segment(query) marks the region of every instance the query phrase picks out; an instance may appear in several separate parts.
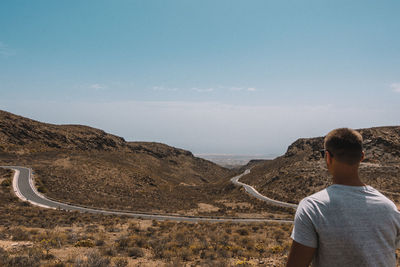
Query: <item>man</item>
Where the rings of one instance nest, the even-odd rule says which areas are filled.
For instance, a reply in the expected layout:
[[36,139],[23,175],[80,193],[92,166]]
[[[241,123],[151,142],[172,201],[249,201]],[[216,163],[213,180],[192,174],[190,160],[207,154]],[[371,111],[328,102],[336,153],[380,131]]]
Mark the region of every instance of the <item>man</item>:
[[400,242],[400,214],[394,203],[370,186],[365,185],[360,179],[358,173],[359,166],[364,157],[362,145],[362,136],[354,130],[346,128],[332,130],[325,138],[323,155],[329,172],[332,176],[333,185],[304,199],[300,202],[295,215],[294,226],[291,237],[293,241],[286,266],[308,266],[313,260],[313,266],[337,266],[341,267],[352,266],[396,266],[395,250]]

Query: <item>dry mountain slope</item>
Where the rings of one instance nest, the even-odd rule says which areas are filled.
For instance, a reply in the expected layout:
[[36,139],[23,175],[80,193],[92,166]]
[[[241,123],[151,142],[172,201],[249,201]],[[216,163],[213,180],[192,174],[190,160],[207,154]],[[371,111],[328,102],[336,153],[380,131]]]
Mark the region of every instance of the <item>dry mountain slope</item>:
[[[310,194],[318,191],[324,188],[330,184],[330,178],[326,169],[325,163],[321,158],[319,150],[323,148],[323,137],[315,138],[303,138],[299,139],[289,146],[286,154],[273,160],[258,164],[253,168],[250,174],[242,178],[243,182],[253,185],[263,194],[275,199],[289,202],[296,203],[304,197]],[[360,174],[364,182],[374,187],[383,191],[388,196],[399,203],[398,194],[400,190],[400,126],[393,126],[391,127],[380,127],[364,129],[359,130],[364,139],[364,148],[366,153],[366,157],[360,168]]]
[[76,125],[56,125],[39,122],[0,110],[0,165],[23,165],[32,166],[36,172],[35,178],[39,181],[40,189],[50,197],[74,203],[80,203],[93,206],[126,209],[147,210],[151,209],[172,211],[178,209],[196,207],[190,200],[203,198],[207,201],[207,185],[215,183],[222,183],[234,174],[230,171],[206,160],[194,157],[191,152],[158,143],[142,142],[127,142],[122,138],[91,127]]
[[146,212],[235,216],[286,216],[287,212],[283,209],[267,205],[245,194],[243,190],[230,184],[230,179],[237,173],[206,160],[195,157],[188,151],[153,142],[127,142],[122,138],[91,127],[76,125],[56,125],[39,122],[0,110],[0,165],[19,165],[32,167],[35,173],[34,177],[39,190],[49,197],[64,202],[94,207]]

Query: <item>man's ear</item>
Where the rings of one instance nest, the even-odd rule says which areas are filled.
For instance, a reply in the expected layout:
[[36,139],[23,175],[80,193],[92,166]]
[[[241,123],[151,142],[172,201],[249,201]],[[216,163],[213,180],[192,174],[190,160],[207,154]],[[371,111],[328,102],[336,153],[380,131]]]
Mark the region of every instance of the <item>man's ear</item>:
[[326,158],[327,164],[331,165],[332,161],[332,158],[330,152],[326,151]]
[[361,159],[360,162],[364,160],[365,158],[365,153],[366,152],[362,151]]

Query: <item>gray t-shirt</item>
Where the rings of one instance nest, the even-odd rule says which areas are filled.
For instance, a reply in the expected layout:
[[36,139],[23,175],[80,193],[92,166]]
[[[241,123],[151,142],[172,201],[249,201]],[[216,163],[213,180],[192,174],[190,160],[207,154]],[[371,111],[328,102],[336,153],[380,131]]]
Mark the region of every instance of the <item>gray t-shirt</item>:
[[400,213],[393,202],[388,199],[375,189],[370,186],[349,186],[334,184],[323,190],[303,199],[299,204],[296,213],[291,238],[300,244],[310,247],[317,248],[313,261],[313,266],[338,266],[342,267],[351,266],[396,266],[395,250],[400,244]]

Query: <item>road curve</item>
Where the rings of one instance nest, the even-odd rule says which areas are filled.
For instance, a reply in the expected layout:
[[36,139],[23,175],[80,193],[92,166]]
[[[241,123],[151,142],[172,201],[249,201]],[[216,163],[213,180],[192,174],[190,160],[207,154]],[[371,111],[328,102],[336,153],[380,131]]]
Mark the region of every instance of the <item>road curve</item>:
[[249,194],[267,203],[278,206],[292,208],[297,208],[296,204],[289,203],[276,200],[269,198],[261,194],[253,187],[244,183],[240,182],[239,181],[240,178],[250,173],[250,169],[247,169],[245,172],[239,175],[232,178],[231,177],[231,182],[236,185],[244,187],[245,191]]
[[214,216],[197,216],[175,215],[154,214],[141,212],[135,212],[99,209],[97,209],[64,203],[48,199],[37,191],[33,183],[32,170],[29,168],[17,166],[0,166],[0,167],[14,170],[15,172],[13,180],[13,188],[15,193],[21,200],[30,202],[33,205],[46,208],[70,211],[76,211],[90,213],[110,215],[120,215],[152,220],[166,220],[181,221],[196,222],[200,221],[215,222],[235,222],[240,223],[265,222],[294,223],[290,220],[269,219],[263,218],[234,218]]

